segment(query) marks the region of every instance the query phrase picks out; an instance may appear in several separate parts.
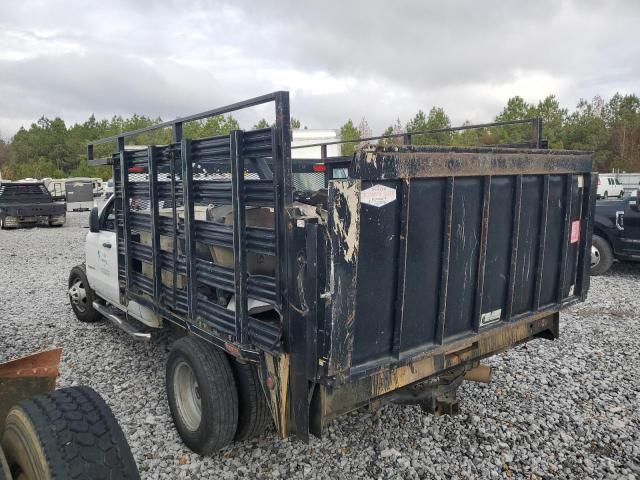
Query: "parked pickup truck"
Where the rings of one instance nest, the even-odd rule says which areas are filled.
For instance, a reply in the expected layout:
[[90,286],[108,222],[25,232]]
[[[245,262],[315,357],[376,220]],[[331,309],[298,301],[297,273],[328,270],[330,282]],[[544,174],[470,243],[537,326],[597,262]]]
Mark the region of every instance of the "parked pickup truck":
[[602,274],[608,271],[615,260],[626,261],[640,261],[640,207],[638,198],[635,194],[630,197],[619,200],[607,200],[597,201],[595,211],[592,251],[591,256],[591,275],[597,275]]
[[[316,192],[299,192],[292,179],[300,160],[292,161],[289,100],[288,92],[275,93],[98,141],[88,146],[88,164],[112,164],[115,189],[102,211],[92,210],[85,246],[86,263],[72,268],[68,283],[70,303],[80,321],[107,319],[137,339],[149,339],[152,333],[172,328],[181,334],[172,347],[166,363],[166,388],[170,410],[181,438],[194,451],[204,454],[259,434],[272,421],[281,436],[307,440],[310,433],[320,436],[330,420],[361,407],[375,408],[386,402],[421,405],[429,413],[457,413],[456,391],[464,380],[488,381],[491,369],[480,360],[535,338],[555,339],[559,334],[559,311],[586,298],[589,285],[590,248],[597,180],[589,153],[519,148],[460,148],[411,145],[411,135],[405,135],[405,145],[368,146],[326,168],[316,156],[307,166],[310,172],[339,172]],[[198,139],[182,138],[183,123],[267,104],[274,107],[275,124],[268,128]],[[174,138],[171,144],[126,150],[126,139],[157,128],[172,128]],[[103,159],[94,159],[94,145],[115,144],[118,152]]]
[[42,182],[18,182],[0,181],[0,229],[29,225],[46,224],[53,227],[63,226],[66,219],[66,203],[54,201],[50,193]]

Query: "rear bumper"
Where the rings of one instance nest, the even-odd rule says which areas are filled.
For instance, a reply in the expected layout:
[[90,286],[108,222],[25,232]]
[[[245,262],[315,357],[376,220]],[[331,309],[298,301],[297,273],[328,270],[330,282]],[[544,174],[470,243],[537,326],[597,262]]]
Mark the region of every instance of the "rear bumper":
[[399,363],[377,368],[356,379],[338,386],[318,385],[313,397],[310,412],[310,431],[319,436],[324,426],[332,419],[378,400],[383,401],[394,391],[439,375],[453,368],[473,363],[535,338],[556,339],[559,334],[559,312],[539,312],[541,313],[510,324],[503,324],[474,336],[457,341]]
[[48,224],[54,226],[64,225],[66,219],[66,214],[60,215],[51,215],[53,216],[45,215],[21,216],[16,216],[6,215],[4,220],[5,220],[5,227],[17,227],[27,225]]

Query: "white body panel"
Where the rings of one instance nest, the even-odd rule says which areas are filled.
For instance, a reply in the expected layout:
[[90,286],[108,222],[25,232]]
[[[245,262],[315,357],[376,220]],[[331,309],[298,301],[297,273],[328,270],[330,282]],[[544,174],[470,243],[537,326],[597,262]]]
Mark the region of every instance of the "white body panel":
[[600,198],[604,198],[605,196],[610,198],[621,197],[624,195],[624,187],[620,181],[616,177],[612,176],[604,175],[599,175],[598,179],[599,178],[597,190],[597,196]]
[[[85,245],[86,271],[89,284],[96,294],[101,298],[141,322],[152,327],[162,327],[162,320],[152,310],[142,305],[136,301],[132,300],[125,306],[120,303],[120,296],[118,278],[117,240],[115,231],[102,230],[98,232],[89,232],[86,238]],[[104,208],[113,204],[112,199]]]
[[[292,139],[291,146],[295,147],[314,144],[334,142],[340,140],[339,133],[335,130],[312,130],[296,129],[292,131]],[[306,148],[294,148],[291,152],[293,159],[321,159],[321,146]],[[341,145],[335,144],[327,146],[327,157],[341,156]]]

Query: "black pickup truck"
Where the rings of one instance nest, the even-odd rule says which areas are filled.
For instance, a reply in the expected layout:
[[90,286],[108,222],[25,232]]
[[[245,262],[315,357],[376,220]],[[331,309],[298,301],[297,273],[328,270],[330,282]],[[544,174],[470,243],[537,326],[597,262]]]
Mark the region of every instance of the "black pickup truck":
[[619,200],[605,200],[597,201],[596,204],[592,242],[591,265],[591,274],[596,276],[609,270],[615,259],[624,261],[633,260],[640,260],[640,206],[636,195]]
[[25,225],[47,224],[51,226],[62,226],[66,219],[66,203],[54,201],[50,193],[42,182],[12,182],[2,181],[0,185],[0,228],[18,227]]

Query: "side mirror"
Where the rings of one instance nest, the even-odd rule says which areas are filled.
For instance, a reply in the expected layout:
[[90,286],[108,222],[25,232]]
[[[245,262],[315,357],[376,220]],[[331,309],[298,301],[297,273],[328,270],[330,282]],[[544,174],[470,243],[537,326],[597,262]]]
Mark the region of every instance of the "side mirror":
[[90,232],[97,233],[100,231],[99,224],[99,214],[98,207],[94,207],[91,209],[89,219],[89,224]]

